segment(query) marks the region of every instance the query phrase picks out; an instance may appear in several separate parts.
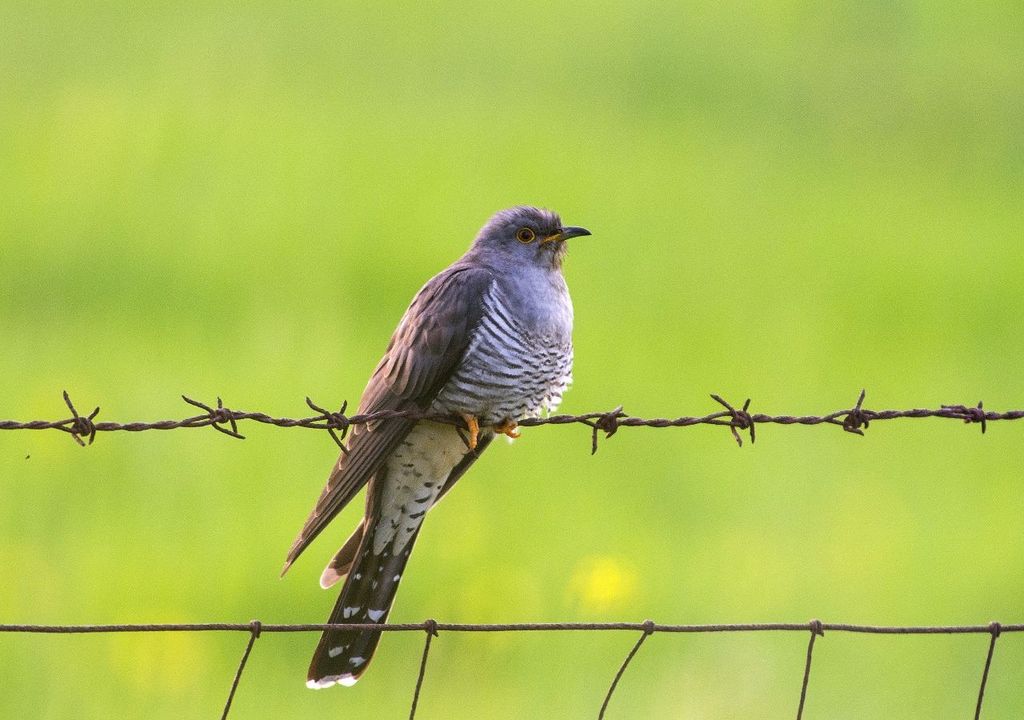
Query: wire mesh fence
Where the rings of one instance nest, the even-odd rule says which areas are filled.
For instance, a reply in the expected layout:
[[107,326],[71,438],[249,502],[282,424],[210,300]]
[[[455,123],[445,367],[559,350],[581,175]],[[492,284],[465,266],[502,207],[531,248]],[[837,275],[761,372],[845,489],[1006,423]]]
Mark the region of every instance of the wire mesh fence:
[[132,624],[86,625],[0,625],[0,633],[34,633],[57,634],[185,632],[246,632],[249,637],[231,682],[221,717],[227,719],[248,661],[260,636],[266,633],[317,632],[333,629],[361,629],[394,632],[424,632],[425,639],[410,705],[410,719],[415,717],[424,686],[431,644],[441,633],[546,632],[577,632],[622,631],[641,633],[614,674],[597,712],[598,720],[606,718],[614,692],[647,638],[654,634],[691,633],[745,633],[772,632],[807,633],[809,637],[799,688],[799,696],[795,716],[797,720],[802,720],[809,687],[815,641],[829,633],[852,633],[886,635],[947,635],[982,634],[990,637],[982,667],[974,717],[980,719],[997,640],[1004,633],[1024,632],[1024,624],[1004,624],[993,622],[983,625],[933,626],[884,626],[831,623],[814,620],[807,623],[708,624],[696,625],[660,624],[650,620],[640,623],[554,623],[464,624],[444,623],[429,619],[421,623],[364,624],[264,624],[257,620],[246,623]]
[[[881,626],[823,622],[699,625],[660,624],[655,622],[470,624],[441,623],[431,619],[422,623],[371,625],[294,624],[232,623],[68,625],[0,625],[0,633],[37,633],[56,634],[231,631],[248,633],[249,637],[229,688],[221,718],[227,718],[247,663],[262,633],[319,632],[330,629],[362,629],[395,632],[424,632],[425,640],[410,706],[410,717],[414,719],[425,682],[431,644],[441,633],[603,631],[641,633],[614,674],[596,714],[599,720],[607,715],[614,694],[634,657],[640,652],[646,639],[656,633],[727,633],[784,632],[809,634],[795,717],[802,720],[809,689],[815,642],[827,633],[858,633],[887,635],[988,634],[990,639],[982,668],[974,718],[980,718],[997,640],[1005,632],[1024,632],[1024,624],[990,624],[950,626]],[[708,425],[727,427],[740,446],[745,432],[753,443],[758,425],[834,425],[847,432],[862,435],[871,422],[905,419],[942,418],[978,425],[984,434],[989,422],[1024,419],[1024,410],[990,411],[980,401],[975,405],[951,404],[932,409],[874,410],[864,407],[865,394],[863,390],[852,407],[818,415],[773,415],[751,412],[749,398],[738,408],[718,395],[710,396],[723,408],[704,415],[646,418],[627,415],[621,405],[609,411],[531,418],[520,421],[521,426],[581,424],[590,428],[592,452],[596,452],[601,432],[608,439],[622,427],[678,428]],[[210,427],[231,437],[245,439],[238,429],[239,422],[253,422],[284,428],[296,427],[326,431],[345,452],[344,438],[351,426],[390,418],[427,419],[465,428],[463,419],[426,413],[388,412],[347,415],[347,402],[337,411],[327,410],[306,397],[306,405],[317,414],[299,418],[276,417],[266,413],[229,409],[218,397],[216,407],[183,396],[184,401],[203,412],[177,419],[125,422],[97,421],[99,406],[86,415],[79,414],[66,391],[62,394],[71,417],[55,420],[0,420],[0,430],[56,430],[70,435],[82,447],[93,442],[98,433],[164,430]]]

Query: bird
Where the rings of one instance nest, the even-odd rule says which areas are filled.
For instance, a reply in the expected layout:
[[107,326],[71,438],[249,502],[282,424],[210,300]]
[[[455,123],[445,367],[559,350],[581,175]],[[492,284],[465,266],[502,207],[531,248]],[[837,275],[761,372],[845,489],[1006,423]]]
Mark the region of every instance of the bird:
[[[563,272],[568,240],[592,234],[583,227],[563,225],[557,212],[531,206],[518,206],[495,213],[481,228],[465,254],[421,287],[405,312],[361,396],[358,412],[391,415],[355,426],[316,503],[288,553],[282,575],[341,510],[366,486],[365,511],[359,525],[322,572],[319,585],[326,589],[345,579],[328,624],[383,624],[390,613],[398,586],[426,514],[454,485],[498,435],[518,438],[517,422],[555,410],[571,382],[573,358],[573,307]],[[330,629],[323,632],[308,668],[307,686],[318,689],[335,685],[352,686],[366,670],[382,634],[378,629]]]

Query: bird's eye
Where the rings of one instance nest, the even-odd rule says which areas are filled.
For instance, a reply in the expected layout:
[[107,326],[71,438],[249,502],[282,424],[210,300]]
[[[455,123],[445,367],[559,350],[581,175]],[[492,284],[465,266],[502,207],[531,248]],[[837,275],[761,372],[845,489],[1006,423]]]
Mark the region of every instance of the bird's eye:
[[525,227],[518,230],[516,234],[516,239],[525,244],[532,242],[535,238],[535,234],[533,230],[529,228]]

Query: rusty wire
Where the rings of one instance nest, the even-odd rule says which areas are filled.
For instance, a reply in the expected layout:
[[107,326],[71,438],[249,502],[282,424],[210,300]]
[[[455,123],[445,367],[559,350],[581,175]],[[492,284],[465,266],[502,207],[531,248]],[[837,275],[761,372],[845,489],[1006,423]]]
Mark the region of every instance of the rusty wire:
[[796,718],[802,720],[808,688],[815,639],[828,632],[894,635],[944,635],[985,634],[990,635],[976,705],[975,720],[980,720],[985,690],[991,668],[996,641],[1002,634],[1024,632],[1024,624],[1003,624],[992,622],[986,625],[934,626],[885,626],[822,622],[818,620],[802,623],[707,624],[659,624],[650,620],[640,623],[554,623],[466,624],[442,623],[429,619],[421,623],[367,624],[264,624],[256,620],[246,623],[111,624],[107,625],[0,625],[0,632],[59,634],[230,631],[249,633],[249,640],[234,676],[222,716],[226,720],[243,672],[257,639],[264,633],[315,632],[340,629],[403,632],[425,632],[426,637],[409,717],[414,719],[424,680],[431,640],[444,632],[598,631],[629,631],[642,633],[618,669],[598,711],[598,718],[604,718],[613,694],[630,663],[648,637],[656,633],[707,633],[776,631],[810,633],[803,672]]
[[[737,408],[717,394],[710,395],[723,409],[705,415],[668,418],[646,418],[627,415],[621,405],[607,412],[593,412],[575,415],[554,415],[520,420],[518,425],[525,427],[548,425],[583,424],[591,429],[592,453],[597,451],[599,432],[608,439],[623,427],[641,427],[660,428],[711,425],[728,427],[735,441],[742,447],[741,432],[748,434],[752,443],[756,440],[755,427],[762,424],[793,425],[834,425],[850,433],[862,435],[871,422],[917,418],[943,418],[978,424],[984,434],[989,422],[1024,419],[1024,410],[986,411],[982,402],[973,405],[951,404],[932,409],[874,410],[863,408],[866,391],[862,390],[854,406],[822,415],[772,415],[750,412],[750,398]],[[266,413],[236,410],[226,407],[218,396],[216,407],[184,396],[183,400],[204,413],[183,418],[144,422],[137,421],[124,423],[95,420],[101,409],[97,406],[87,415],[79,414],[66,391],[62,395],[72,417],[63,419],[26,421],[0,420],[0,430],[57,430],[69,434],[80,445],[91,444],[98,433],[118,431],[133,432],[209,427],[230,437],[245,439],[238,429],[238,423],[248,421],[285,428],[296,427],[327,431],[343,451],[348,451],[343,441],[350,427],[385,419],[427,419],[465,428],[462,418],[418,412],[391,411],[346,415],[347,401],[336,412],[320,407],[307,397],[306,404],[318,414],[301,418],[274,417]]]

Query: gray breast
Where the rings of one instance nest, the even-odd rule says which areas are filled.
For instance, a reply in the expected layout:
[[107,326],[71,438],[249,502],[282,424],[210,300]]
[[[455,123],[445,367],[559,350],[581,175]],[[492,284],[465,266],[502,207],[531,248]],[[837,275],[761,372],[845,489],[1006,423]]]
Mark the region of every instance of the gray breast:
[[483,315],[460,365],[439,394],[434,404],[435,411],[446,413],[470,412],[480,418],[482,424],[497,424],[507,419],[517,420],[555,409],[571,381],[572,358],[571,331],[572,314],[567,292],[548,298],[532,298],[548,309],[539,321],[519,312],[496,281],[485,294]]

